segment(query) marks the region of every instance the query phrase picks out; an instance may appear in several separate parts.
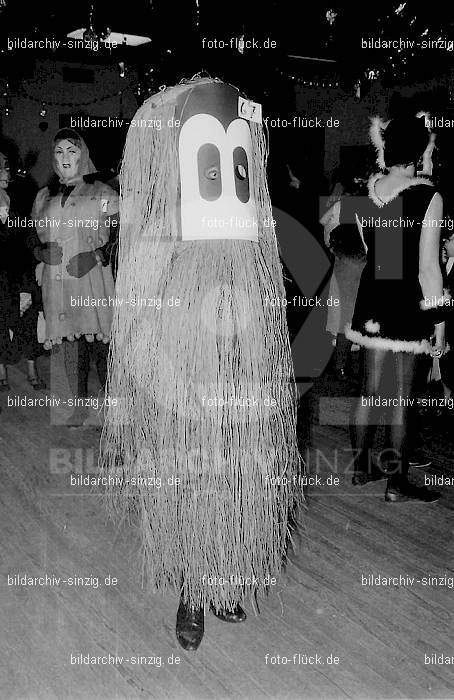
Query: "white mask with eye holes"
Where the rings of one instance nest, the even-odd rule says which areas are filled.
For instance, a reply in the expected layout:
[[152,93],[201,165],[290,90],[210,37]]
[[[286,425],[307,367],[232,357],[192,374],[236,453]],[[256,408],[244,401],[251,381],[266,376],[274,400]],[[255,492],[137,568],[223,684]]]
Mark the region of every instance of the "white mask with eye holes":
[[[193,114],[183,121],[180,131],[178,145],[181,193],[181,240],[236,239],[258,242],[257,206],[254,197],[254,193],[251,134],[248,121],[238,117],[238,92],[230,86],[216,83],[203,85],[203,90],[195,88],[186,102],[185,107],[195,92],[193,101],[200,105],[186,111]],[[206,98],[207,111],[203,113],[204,95]],[[215,87],[216,92],[210,92],[210,86]]]

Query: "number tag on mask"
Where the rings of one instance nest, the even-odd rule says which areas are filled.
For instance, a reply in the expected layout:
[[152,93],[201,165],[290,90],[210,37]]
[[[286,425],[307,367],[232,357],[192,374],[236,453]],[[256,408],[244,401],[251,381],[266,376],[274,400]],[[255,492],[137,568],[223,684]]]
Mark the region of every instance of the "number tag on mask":
[[262,105],[238,96],[238,116],[247,120],[262,124]]

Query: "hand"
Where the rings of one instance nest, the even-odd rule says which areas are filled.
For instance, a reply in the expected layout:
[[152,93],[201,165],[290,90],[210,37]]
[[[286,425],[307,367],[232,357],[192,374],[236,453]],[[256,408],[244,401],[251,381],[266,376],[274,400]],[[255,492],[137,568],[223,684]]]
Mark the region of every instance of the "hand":
[[97,260],[93,252],[89,251],[87,252],[82,252],[74,256],[70,259],[66,268],[69,275],[77,278],[81,278],[97,265]]
[[430,353],[431,357],[439,358],[444,354],[446,350],[445,335],[445,326],[444,322],[435,326],[435,333],[432,339],[432,344]]
[[56,265],[61,264],[62,260],[63,251],[59,244],[53,241],[52,241],[45,244],[43,248],[36,247],[34,250],[35,257],[41,262],[51,265]]
[[445,347],[444,343],[442,344],[437,344],[433,345],[430,352],[430,356],[433,358],[440,358],[445,352]]

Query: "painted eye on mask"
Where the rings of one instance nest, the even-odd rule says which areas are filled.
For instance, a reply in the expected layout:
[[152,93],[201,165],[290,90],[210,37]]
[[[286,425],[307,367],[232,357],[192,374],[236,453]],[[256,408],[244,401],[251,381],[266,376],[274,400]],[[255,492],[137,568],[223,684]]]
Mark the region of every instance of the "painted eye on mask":
[[253,183],[254,173],[251,169],[253,154],[251,132],[246,120],[235,118],[236,97],[232,110],[233,120],[222,122],[212,114],[202,112],[191,115],[183,124],[180,130],[178,145],[181,195],[180,206],[181,240],[238,239],[258,243],[257,206],[253,196]]
[[222,184],[220,154],[219,150],[214,144],[208,143],[201,146],[197,155],[198,163],[199,185],[200,194],[202,198],[208,201],[213,201],[219,198],[222,192]]
[[248,202],[250,195],[247,153],[243,147],[236,147],[233,151],[233,164],[235,179],[235,188],[238,199],[243,203]]

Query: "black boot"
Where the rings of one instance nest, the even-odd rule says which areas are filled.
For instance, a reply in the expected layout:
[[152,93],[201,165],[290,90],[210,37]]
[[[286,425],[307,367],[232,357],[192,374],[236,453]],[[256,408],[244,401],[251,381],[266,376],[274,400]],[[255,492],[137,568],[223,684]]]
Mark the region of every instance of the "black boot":
[[176,622],[176,633],[177,639],[182,648],[188,651],[193,651],[197,650],[202,640],[204,633],[204,608],[185,604],[181,598],[180,600]]
[[235,623],[242,622],[246,619],[247,615],[240,605],[236,605],[233,611],[230,611],[226,609],[221,609],[217,612],[213,605],[211,605],[210,608],[214,615],[219,619],[223,621],[228,622]]
[[439,492],[429,489],[424,486],[418,486],[411,483],[405,476],[400,478],[393,478],[389,479],[385,493],[385,501],[394,503],[401,502],[426,503],[433,503],[439,500],[441,496]]

